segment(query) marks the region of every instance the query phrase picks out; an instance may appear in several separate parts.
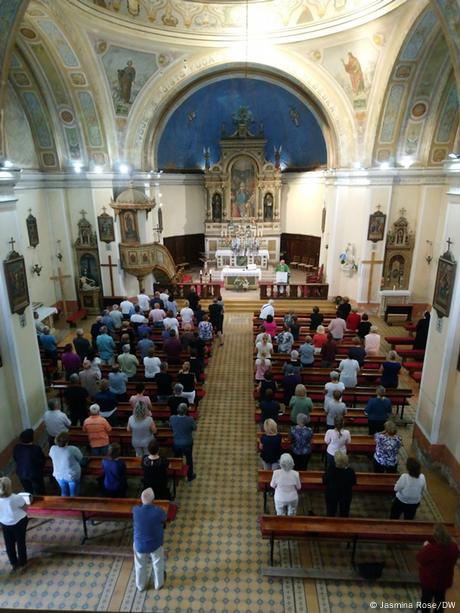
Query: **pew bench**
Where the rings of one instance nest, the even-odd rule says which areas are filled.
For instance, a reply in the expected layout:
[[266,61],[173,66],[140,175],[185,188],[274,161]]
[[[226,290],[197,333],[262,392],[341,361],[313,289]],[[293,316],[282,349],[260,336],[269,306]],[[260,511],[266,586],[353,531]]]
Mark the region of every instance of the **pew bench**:
[[[350,454],[358,453],[368,455],[373,455],[375,451],[375,443],[374,436],[359,434],[351,434],[351,442],[347,446],[347,453]],[[327,445],[324,440],[324,433],[317,433],[313,435],[311,442],[312,444],[312,452],[326,452]],[[284,452],[289,452],[291,448],[291,440],[288,433],[280,433],[282,438],[281,446]],[[259,444],[261,437],[264,433],[259,431],[256,435],[257,437],[257,445]]]
[[[128,498],[84,497],[40,496],[34,496],[32,503],[27,509],[28,516],[33,517],[53,519],[60,518],[81,520],[84,534],[81,543],[85,543],[90,537],[88,531],[88,520],[112,521],[132,519],[132,507],[140,504],[140,500],[136,498]],[[173,521],[177,514],[177,505],[169,501],[155,500],[155,505],[161,507],[167,514],[167,521]]]
[[[406,543],[414,543],[421,544],[432,536],[434,522],[360,518],[330,518],[310,516],[281,516],[263,515],[260,519],[260,529],[262,538],[270,540],[270,565],[273,566],[274,556],[274,544],[276,540],[310,540],[331,539],[352,542],[351,563],[353,567],[355,563],[356,548],[359,541]],[[445,524],[450,534],[455,535],[455,524]]]
[[[126,428],[120,427],[122,428],[114,427],[109,435],[110,443],[119,443],[122,449],[133,449],[131,444],[132,438],[132,433],[127,431]],[[172,447],[173,443],[173,436],[171,428],[158,428],[155,437],[161,447]],[[70,442],[79,445],[88,445],[88,435],[79,427],[72,427],[68,430]]]
[[[378,493],[383,493],[390,494],[394,492],[394,485],[398,477],[396,474],[382,473],[356,473],[357,484],[353,487],[353,492]],[[301,491],[324,491],[325,487],[323,481],[324,471],[306,470],[308,471],[299,471],[299,475],[301,484]],[[271,470],[258,470],[257,490],[263,492],[264,506],[264,513],[267,514],[267,510],[268,494],[271,490],[270,484],[273,473]]]
[[[347,409],[345,417],[345,422],[346,426],[350,425],[359,426],[368,426],[368,419],[363,409]],[[327,416],[323,408],[315,408],[310,414],[310,420],[309,424],[315,430],[317,425],[325,425]],[[290,418],[290,411],[288,411],[278,416],[277,423],[279,424],[293,425]],[[261,413],[261,409],[255,409],[255,422],[260,424]]]
[[67,317],[66,321],[70,326],[71,327],[76,327],[77,323],[81,320],[83,320],[87,318],[88,314],[88,310],[84,308],[81,309],[72,313]]
[[392,336],[385,336],[384,339],[388,344],[390,344],[392,350],[395,350],[397,346],[405,346],[407,345],[412,346],[414,342],[414,337]]

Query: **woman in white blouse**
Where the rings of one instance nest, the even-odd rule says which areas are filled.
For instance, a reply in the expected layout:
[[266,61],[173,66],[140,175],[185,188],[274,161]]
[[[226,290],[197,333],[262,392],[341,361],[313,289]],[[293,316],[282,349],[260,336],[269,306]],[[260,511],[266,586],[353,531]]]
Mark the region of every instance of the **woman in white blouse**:
[[331,466],[335,465],[334,457],[336,452],[339,451],[346,454],[346,445],[351,442],[351,436],[348,430],[343,429],[344,421],[342,416],[336,416],[334,420],[334,429],[327,430],[324,439],[327,444],[327,466]]
[[275,507],[277,515],[287,515],[291,516],[296,514],[298,502],[298,495],[297,491],[301,489],[299,474],[297,471],[293,470],[294,466],[294,461],[289,453],[281,454],[280,461],[280,469],[274,471],[270,485],[275,490],[274,499]]
[[13,493],[11,481],[7,476],[0,478],[0,523],[2,528],[7,556],[11,565],[14,570],[27,565],[26,532],[27,524],[28,520],[26,511],[24,509],[28,503],[24,497]]
[[391,509],[390,516],[391,519],[399,519],[402,513],[405,520],[410,520],[414,519],[417,509],[420,504],[423,493],[426,487],[426,481],[424,476],[421,472],[421,465],[417,459],[409,457],[406,463],[407,473],[402,474],[394,486],[395,496]]

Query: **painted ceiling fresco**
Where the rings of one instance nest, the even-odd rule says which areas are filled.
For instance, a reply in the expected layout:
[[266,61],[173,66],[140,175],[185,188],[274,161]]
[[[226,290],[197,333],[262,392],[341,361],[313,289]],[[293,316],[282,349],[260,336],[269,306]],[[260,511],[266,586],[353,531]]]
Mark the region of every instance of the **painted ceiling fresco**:
[[262,0],[249,2],[246,9],[246,2],[233,1],[147,0],[72,0],[77,4],[82,4],[125,21],[152,27],[175,31],[229,34],[239,33],[247,27],[249,32],[263,32],[299,29],[305,34],[310,27],[317,29],[318,25],[326,24],[329,28],[333,25],[342,29],[353,26],[352,19],[372,19],[378,11],[383,12],[391,10],[400,3],[393,0]]
[[[439,165],[443,163],[453,146],[458,125],[458,97],[451,60],[445,39],[436,15],[428,8],[419,18],[412,32],[403,46],[396,61],[387,90],[382,110],[374,156],[377,162],[388,161],[396,163],[407,157],[413,158],[415,164]],[[430,146],[426,146],[427,140]]]
[[234,78],[215,82],[205,86],[189,96],[173,113],[167,122],[159,141],[157,156],[159,168],[170,169],[201,169],[203,165],[203,150],[210,148],[210,163],[216,163],[220,157],[219,140],[223,134],[228,136],[237,129],[232,120],[232,115],[242,107],[248,107],[252,115],[251,131],[256,135],[262,132],[267,140],[265,150],[266,158],[274,163],[274,148],[282,147],[281,161],[283,168],[291,169],[315,167],[326,163],[327,158],[325,141],[319,123],[305,102],[289,91],[272,83],[256,79]]

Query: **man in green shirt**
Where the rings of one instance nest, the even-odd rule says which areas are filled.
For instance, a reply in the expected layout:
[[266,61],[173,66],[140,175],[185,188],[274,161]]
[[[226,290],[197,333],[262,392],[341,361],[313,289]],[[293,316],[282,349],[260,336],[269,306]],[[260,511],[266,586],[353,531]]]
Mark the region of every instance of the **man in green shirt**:
[[275,272],[285,272],[290,273],[290,269],[288,265],[286,264],[284,259],[281,259],[279,263],[277,264],[275,268]]
[[138,364],[139,364],[138,360],[136,356],[130,353],[130,345],[126,343],[122,348],[123,353],[119,355],[117,361],[120,366],[120,370],[126,374],[129,379],[133,378],[136,374]]

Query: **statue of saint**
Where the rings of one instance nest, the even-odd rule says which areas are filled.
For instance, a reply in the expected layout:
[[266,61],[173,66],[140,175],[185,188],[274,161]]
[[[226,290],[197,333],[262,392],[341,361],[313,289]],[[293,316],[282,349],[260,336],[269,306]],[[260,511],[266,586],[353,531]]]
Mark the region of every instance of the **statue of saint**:
[[136,76],[136,72],[132,60],[128,60],[126,67],[118,70],[118,79],[120,90],[120,96],[125,104],[130,104],[131,100],[131,93],[132,85]]

